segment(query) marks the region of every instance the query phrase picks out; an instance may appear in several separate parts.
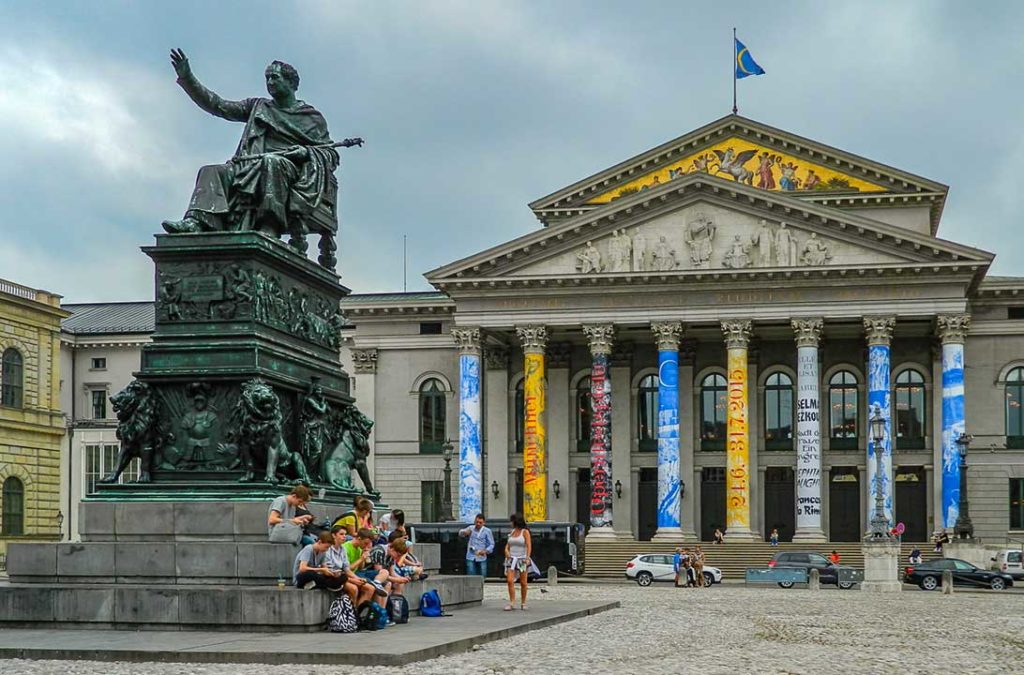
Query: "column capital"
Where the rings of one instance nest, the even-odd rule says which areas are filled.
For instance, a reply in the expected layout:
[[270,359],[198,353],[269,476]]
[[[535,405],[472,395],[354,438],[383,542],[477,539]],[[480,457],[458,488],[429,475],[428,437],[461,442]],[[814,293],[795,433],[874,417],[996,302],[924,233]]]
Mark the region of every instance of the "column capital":
[[509,349],[505,346],[496,346],[492,345],[483,348],[483,358],[485,363],[485,367],[489,370],[507,370],[509,363]]
[[352,356],[355,374],[360,374],[375,373],[377,365],[378,351],[376,348],[353,348],[349,350]]
[[752,333],[752,323],[749,319],[739,321],[722,321],[721,326],[725,339],[726,345],[728,349],[738,348],[743,349],[747,349]]
[[820,318],[800,318],[791,320],[791,325],[795,333],[796,341],[798,347],[818,347],[823,329],[823,320]]
[[548,340],[548,332],[546,326],[532,324],[531,325],[519,326],[515,327],[516,333],[522,344],[523,349],[525,353],[543,354],[545,350]]
[[479,327],[458,327],[451,329],[451,334],[459,350],[460,354],[481,355],[481,332]]
[[581,329],[588,339],[589,347],[592,355],[596,355],[601,354],[610,355],[613,347],[615,334],[616,330],[614,324],[606,323],[608,324],[584,324]]
[[868,346],[887,346],[890,344],[895,324],[895,317],[891,316],[864,316],[863,323]]
[[676,321],[674,322],[652,322],[651,326],[651,330],[655,337],[656,344],[659,351],[678,351],[680,346],[681,337],[683,332],[683,323]]
[[971,319],[970,315],[964,314],[956,315],[937,315],[937,333],[943,344],[964,344],[971,323]]

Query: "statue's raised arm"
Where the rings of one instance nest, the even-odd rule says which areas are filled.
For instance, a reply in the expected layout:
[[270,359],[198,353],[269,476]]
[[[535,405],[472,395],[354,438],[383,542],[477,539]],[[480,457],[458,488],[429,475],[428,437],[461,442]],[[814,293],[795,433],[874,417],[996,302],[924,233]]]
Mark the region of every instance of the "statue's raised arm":
[[240,101],[226,100],[200,83],[192,71],[188,58],[181,49],[172,49],[170,54],[171,62],[177,76],[177,82],[195,103],[206,112],[231,121],[246,122],[257,99],[248,99]]
[[334,236],[337,230],[337,182],[333,174],[339,163],[338,147],[362,146],[362,138],[353,138],[337,143],[332,142],[325,119],[316,109],[295,97],[301,79],[294,66],[275,60],[265,70],[266,85],[270,98],[251,98],[235,101],[225,99],[203,86],[193,74],[187,57],[181,49],[173,49],[170,56],[179,84],[201,109],[228,120],[246,122],[242,137],[231,160],[223,164],[205,166],[200,169],[191,201],[184,217],[178,221],[164,221],[163,227],[170,235],[217,231],[257,230],[278,238],[288,233],[290,246],[305,252],[305,235],[310,232],[321,234],[319,263],[331,269],[336,265]]

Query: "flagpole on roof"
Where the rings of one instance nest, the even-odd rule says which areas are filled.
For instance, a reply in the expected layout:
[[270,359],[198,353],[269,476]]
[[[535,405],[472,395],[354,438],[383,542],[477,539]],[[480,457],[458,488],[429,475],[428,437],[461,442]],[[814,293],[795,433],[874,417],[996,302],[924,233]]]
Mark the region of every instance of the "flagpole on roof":
[[733,91],[733,101],[732,114],[738,114],[737,101],[737,90],[736,67],[736,29],[734,26],[733,31],[732,56]]

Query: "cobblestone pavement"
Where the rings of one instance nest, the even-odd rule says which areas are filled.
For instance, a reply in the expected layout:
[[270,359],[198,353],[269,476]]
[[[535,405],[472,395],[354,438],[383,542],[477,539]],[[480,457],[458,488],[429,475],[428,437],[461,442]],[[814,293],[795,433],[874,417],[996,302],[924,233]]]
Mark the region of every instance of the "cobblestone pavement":
[[[676,589],[664,584],[644,589],[631,584],[561,584],[542,595],[535,588],[530,600],[533,605],[556,599],[620,599],[620,609],[483,645],[473,651],[397,668],[175,664],[120,664],[89,662],[13,661],[0,663],[2,673],[101,675],[237,675],[252,673],[262,675],[353,675],[483,673],[703,673],[767,672],[772,673],[903,673],[912,672],[991,673],[1016,671],[1024,657],[1024,614],[1019,594],[957,593],[952,596],[910,590],[897,595],[876,595],[831,589],[815,593],[803,589],[753,588],[720,585],[709,589]],[[484,594],[498,613],[504,601],[504,587],[488,585]]]

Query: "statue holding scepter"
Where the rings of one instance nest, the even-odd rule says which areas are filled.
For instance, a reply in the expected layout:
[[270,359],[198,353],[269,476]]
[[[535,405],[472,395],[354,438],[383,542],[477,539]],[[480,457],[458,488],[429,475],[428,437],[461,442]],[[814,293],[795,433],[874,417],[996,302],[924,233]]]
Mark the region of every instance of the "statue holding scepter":
[[178,221],[164,221],[163,228],[171,235],[215,231],[257,230],[279,238],[288,233],[292,235],[292,245],[304,250],[305,222],[320,205],[328,182],[340,159],[335,148],[362,145],[362,139],[352,138],[336,143],[331,141],[325,119],[315,108],[296,98],[300,78],[294,66],[275,60],[265,70],[266,86],[271,98],[249,98],[237,101],[226,100],[202,85],[195,76],[183,51],[176,49],[171,51],[171,61],[177,75],[177,82],[197,105],[208,113],[232,121],[245,122],[245,129],[232,159],[223,164],[205,166],[200,169],[190,203],[184,217]]

